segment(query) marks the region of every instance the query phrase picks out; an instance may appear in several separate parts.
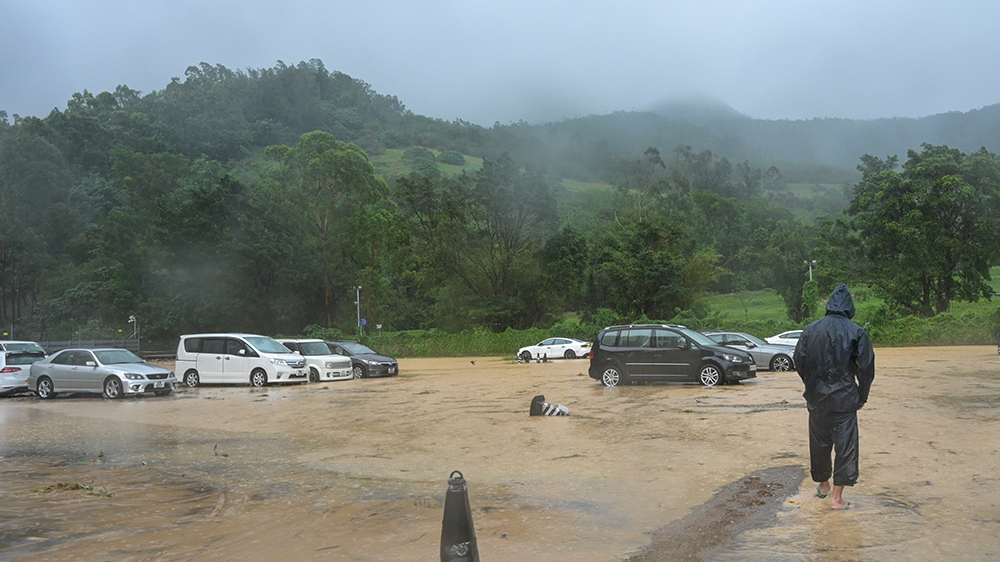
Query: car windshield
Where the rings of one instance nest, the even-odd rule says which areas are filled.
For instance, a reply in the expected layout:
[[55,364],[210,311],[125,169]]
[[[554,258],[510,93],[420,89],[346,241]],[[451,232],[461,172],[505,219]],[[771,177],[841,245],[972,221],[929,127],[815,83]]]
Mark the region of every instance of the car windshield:
[[340,344],[346,349],[353,355],[362,354],[376,354],[376,352],[370,348],[362,344],[355,342],[345,342]]
[[35,351],[44,353],[45,350],[39,344],[32,342],[22,342],[17,343],[8,343],[4,344],[5,349],[11,351]]
[[707,336],[699,332],[686,328],[676,328],[676,330],[684,335],[689,339],[702,346],[718,346],[719,344]]
[[300,342],[299,344],[302,354],[308,356],[327,355],[331,355],[331,351],[325,342]]
[[94,352],[98,360],[105,365],[136,363],[143,363],[143,360],[128,350],[120,349],[122,350],[114,350],[96,351]]
[[770,345],[767,342],[757,337],[750,334],[744,333],[738,334],[744,337],[755,344],[759,346],[764,345]]
[[287,354],[291,352],[288,349],[272,338],[263,336],[246,337],[245,340],[260,352],[267,353]]

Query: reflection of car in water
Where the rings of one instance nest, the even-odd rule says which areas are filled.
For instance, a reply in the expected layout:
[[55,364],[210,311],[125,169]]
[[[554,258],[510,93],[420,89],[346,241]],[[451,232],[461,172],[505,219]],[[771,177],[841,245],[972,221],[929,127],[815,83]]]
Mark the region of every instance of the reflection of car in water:
[[398,374],[398,363],[396,359],[380,354],[368,347],[355,341],[342,341],[332,342],[328,341],[327,344],[333,353],[351,357],[353,378],[360,378],[394,376]]
[[720,345],[703,334],[679,325],[630,325],[605,328],[599,332],[592,348],[589,376],[608,386],[623,385],[638,381],[658,381],[699,382],[706,386],[733,383],[755,377],[757,368],[751,355],[744,351]]
[[29,375],[30,365],[44,358],[45,354],[41,351],[0,351],[0,395],[21,393],[29,391],[27,379]]
[[27,384],[41,399],[52,399],[60,392],[73,393],[102,393],[107,398],[120,398],[127,394],[151,393],[161,396],[169,395],[177,385],[177,380],[173,372],[163,367],[152,365],[125,349],[110,348],[106,349],[67,349],[47,358],[37,361],[31,365]]
[[761,368],[773,371],[788,371],[793,368],[792,355],[795,347],[784,345],[769,344],[765,341],[750,334],[739,332],[729,332],[710,330],[701,330],[711,339],[721,344],[732,347],[738,347],[750,353],[754,358],[756,364]]
[[541,358],[554,359],[561,358],[570,359],[589,356],[591,344],[574,338],[564,338],[558,337],[544,340],[535,345],[521,348],[517,353],[517,357],[523,361],[529,361],[534,358]]

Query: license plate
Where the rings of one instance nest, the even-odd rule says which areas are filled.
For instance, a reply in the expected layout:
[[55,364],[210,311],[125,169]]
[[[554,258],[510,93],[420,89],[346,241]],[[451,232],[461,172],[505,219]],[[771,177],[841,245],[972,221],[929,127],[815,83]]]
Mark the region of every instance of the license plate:
[[757,370],[757,366],[754,364],[755,365],[750,365],[750,371],[755,371]]
[[164,386],[164,381],[158,381],[154,382],[154,388],[163,388]]
[[388,370],[389,373],[394,373],[396,372],[396,368],[394,367],[390,367]]

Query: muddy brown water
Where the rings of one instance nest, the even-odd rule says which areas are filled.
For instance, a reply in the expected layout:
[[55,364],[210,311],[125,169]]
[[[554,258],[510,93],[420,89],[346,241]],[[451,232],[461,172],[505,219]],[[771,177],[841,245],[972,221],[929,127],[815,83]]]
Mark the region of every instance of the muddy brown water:
[[[67,395],[43,402],[32,397],[0,398],[0,560],[438,561],[444,497],[448,474],[459,469],[467,480],[481,560],[495,562],[549,559],[617,562],[648,547],[654,531],[687,515],[726,485],[751,472],[777,466],[808,465],[806,414],[796,373],[763,373],[742,385],[707,388],[694,385],[654,384],[606,389],[586,376],[587,359],[518,364],[512,358],[401,359],[399,377],[259,389],[220,386],[178,390],[171,397],[113,400]],[[715,560],[1000,560],[1000,358],[993,346],[877,349],[877,375],[868,406],[861,411],[861,479],[845,496],[855,505],[849,512],[833,512],[816,494],[808,476],[782,505],[775,523],[748,529],[711,557]],[[529,402],[537,393],[570,409],[570,417],[528,417]],[[84,489],[48,489],[58,484],[80,484]]]

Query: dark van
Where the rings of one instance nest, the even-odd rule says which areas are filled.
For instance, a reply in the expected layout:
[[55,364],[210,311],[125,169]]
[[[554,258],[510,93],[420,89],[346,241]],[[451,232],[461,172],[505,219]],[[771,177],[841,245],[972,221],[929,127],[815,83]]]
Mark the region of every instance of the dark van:
[[592,347],[589,376],[607,386],[625,385],[640,381],[660,381],[697,382],[707,386],[732,383],[756,377],[757,366],[748,352],[720,345],[703,334],[679,325],[626,325],[606,328],[600,331]]

